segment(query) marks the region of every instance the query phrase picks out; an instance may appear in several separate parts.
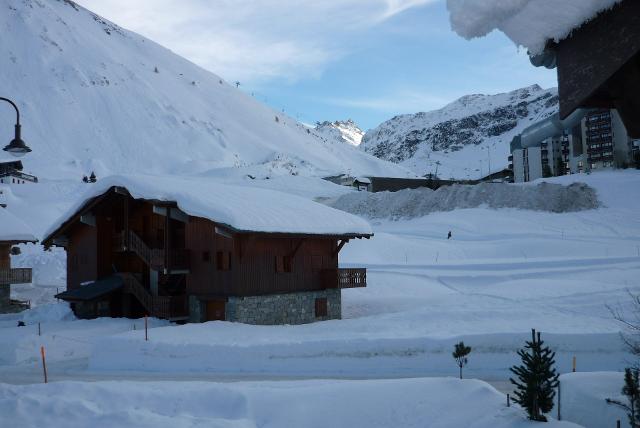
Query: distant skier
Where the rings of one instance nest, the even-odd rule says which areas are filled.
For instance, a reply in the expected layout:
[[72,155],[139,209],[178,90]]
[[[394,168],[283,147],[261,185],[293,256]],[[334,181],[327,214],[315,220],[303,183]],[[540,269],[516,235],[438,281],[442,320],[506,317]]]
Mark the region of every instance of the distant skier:
[[447,238],[448,240],[451,239],[452,235],[452,232],[450,231],[449,230]]

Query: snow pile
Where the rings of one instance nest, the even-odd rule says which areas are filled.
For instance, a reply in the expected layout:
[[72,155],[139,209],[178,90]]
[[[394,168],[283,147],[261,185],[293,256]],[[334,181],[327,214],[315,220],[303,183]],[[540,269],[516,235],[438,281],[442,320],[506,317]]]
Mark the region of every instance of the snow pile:
[[169,176],[124,175],[107,177],[89,186],[87,191],[70,210],[57,221],[44,236],[48,236],[73,215],[91,198],[101,195],[114,186],[125,187],[135,199],[159,200],[177,202],[180,209],[190,215],[209,219],[240,231],[280,233],[329,234],[341,235],[345,234],[368,235],[373,234],[370,225],[362,219],[328,207],[304,198],[276,191],[245,186],[233,186],[220,184],[212,180],[180,178]]
[[571,31],[593,18],[600,12],[610,8],[621,0],[447,0],[447,6],[449,10],[452,29],[466,39],[485,36],[495,29],[501,30],[518,45],[525,46],[533,55],[542,52],[548,40],[560,41],[570,35]]
[[[487,384],[478,380],[436,379],[395,380],[270,382],[252,383],[168,382],[58,382],[45,385],[15,386],[0,384],[0,425],[21,428],[49,426],[54,427],[150,427],[169,426],[177,428],[199,426],[226,428],[277,427],[316,428],[324,427],[347,428],[429,427],[434,428],[468,427],[481,428],[514,428],[539,427],[539,423],[527,420],[524,412],[516,406],[506,408],[506,397]],[[578,426],[553,420],[544,427],[553,428]]]
[[582,373],[578,372],[566,374],[560,377],[561,387],[561,394],[560,399],[562,419],[576,423],[588,428],[615,427],[617,419],[621,421],[621,427],[626,428],[630,427],[625,411],[618,406],[606,402],[607,397],[627,404],[627,398],[622,395],[621,391],[624,384],[624,374],[620,372],[590,372]]
[[30,227],[26,225],[23,221],[11,213],[8,209],[0,207],[0,241],[19,242],[35,242],[36,240]]
[[444,186],[434,191],[428,188],[408,189],[395,192],[381,192],[377,193],[357,192],[344,195],[330,203],[335,208],[368,218],[377,219],[385,218],[396,219],[409,219],[424,216],[434,212],[481,207],[485,206],[493,209],[506,208],[554,212],[569,212],[593,209],[599,206],[598,199],[595,190],[584,184],[576,183],[566,186],[558,184],[541,183],[535,186],[525,186],[502,183],[483,183],[476,185],[458,185]]

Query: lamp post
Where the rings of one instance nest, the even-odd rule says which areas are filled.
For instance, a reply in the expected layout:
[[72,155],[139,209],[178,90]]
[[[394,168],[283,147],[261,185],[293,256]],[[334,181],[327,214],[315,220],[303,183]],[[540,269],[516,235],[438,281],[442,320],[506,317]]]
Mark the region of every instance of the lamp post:
[[8,102],[12,105],[16,112],[17,118],[15,126],[15,134],[14,138],[8,145],[3,148],[3,150],[8,152],[16,157],[20,157],[32,151],[25,143],[21,138],[21,134],[20,115],[18,108],[14,102],[4,97],[0,97],[0,100]]

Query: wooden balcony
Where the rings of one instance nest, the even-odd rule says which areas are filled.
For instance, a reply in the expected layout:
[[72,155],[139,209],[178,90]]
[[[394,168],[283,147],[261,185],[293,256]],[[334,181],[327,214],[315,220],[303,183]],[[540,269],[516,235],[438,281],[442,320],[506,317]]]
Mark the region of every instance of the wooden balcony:
[[13,268],[11,269],[0,269],[0,284],[4,285],[9,284],[32,283],[32,268]]
[[366,268],[341,268],[337,269],[330,269],[321,271],[323,287],[327,289],[332,288],[344,289],[351,288],[366,287]]

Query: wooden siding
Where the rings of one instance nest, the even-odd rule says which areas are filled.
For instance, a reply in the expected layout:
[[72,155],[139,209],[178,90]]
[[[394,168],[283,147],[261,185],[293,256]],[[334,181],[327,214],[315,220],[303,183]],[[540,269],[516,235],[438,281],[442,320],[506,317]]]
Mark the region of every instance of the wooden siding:
[[0,244],[0,269],[9,269],[11,266],[10,253],[11,245],[5,244]]
[[[321,270],[337,269],[337,259],[334,255],[336,244],[335,239],[325,238],[312,238],[272,237],[256,234],[236,234],[229,238],[215,232],[216,224],[206,219],[191,217],[186,229],[186,245],[191,251],[191,271],[187,278],[187,292],[205,296],[242,296],[319,290],[323,289]],[[277,272],[277,259],[291,255],[299,247],[291,262],[291,272]],[[218,252],[231,254],[230,270],[218,269]]]
[[68,289],[74,289],[79,287],[82,282],[97,280],[97,237],[96,228],[82,223],[77,223],[72,229],[69,235],[69,244],[67,250],[67,279]]

